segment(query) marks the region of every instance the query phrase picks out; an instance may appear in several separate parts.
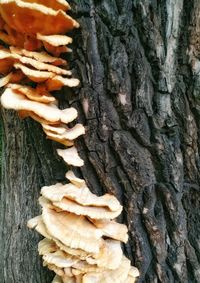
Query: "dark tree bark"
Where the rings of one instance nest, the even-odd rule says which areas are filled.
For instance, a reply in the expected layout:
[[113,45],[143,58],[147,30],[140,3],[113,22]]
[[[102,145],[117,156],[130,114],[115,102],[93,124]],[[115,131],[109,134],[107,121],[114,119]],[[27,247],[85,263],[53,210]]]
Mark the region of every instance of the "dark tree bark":
[[[85,178],[91,190],[99,194],[106,192],[114,193],[124,206],[124,212],[119,220],[127,224],[129,229],[130,241],[125,247],[125,253],[140,270],[141,276],[138,282],[153,283],[191,283],[200,282],[200,214],[199,210],[200,200],[199,188],[200,182],[199,170],[200,166],[199,150],[200,116],[200,16],[200,2],[196,0],[108,0],[73,0],[72,3],[74,15],[81,24],[81,29],[73,33],[74,40],[73,47],[74,51],[70,61],[76,77],[81,79],[81,87],[72,94],[68,89],[59,94],[62,108],[72,104],[79,112],[79,121],[85,124],[87,130],[86,135],[78,141],[76,145],[81,156],[85,161],[85,166],[75,172]],[[26,228],[26,221],[39,213],[37,200],[41,186],[64,180],[65,166],[55,154],[56,145],[46,140],[39,125],[31,120],[20,121],[15,114],[2,110],[2,119],[4,131],[3,140],[3,154],[1,188],[1,275],[1,282],[9,283],[18,282],[43,283],[50,282],[51,274],[42,268],[37,252],[38,235]]]

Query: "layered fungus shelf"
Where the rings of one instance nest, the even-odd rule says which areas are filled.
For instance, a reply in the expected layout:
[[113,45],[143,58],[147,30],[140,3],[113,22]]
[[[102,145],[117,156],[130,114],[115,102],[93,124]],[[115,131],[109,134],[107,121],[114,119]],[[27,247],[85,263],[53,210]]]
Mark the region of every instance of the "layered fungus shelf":
[[[68,46],[73,40],[65,34],[74,28],[78,28],[79,24],[66,13],[70,9],[70,5],[64,0],[54,0],[50,1],[40,0],[36,1],[22,0],[1,0],[0,5],[0,40],[6,44],[0,47],[0,72],[2,76],[0,80],[0,86],[5,88],[1,97],[1,103],[4,108],[16,110],[21,118],[30,117],[40,123],[47,137],[65,146],[65,149],[57,149],[58,155],[63,158],[66,164],[78,167],[84,166],[84,161],[79,157],[78,152],[74,144],[74,140],[85,133],[83,124],[76,124],[73,128],[67,125],[76,119],[78,114],[76,109],[72,108],[60,110],[57,101],[51,92],[61,90],[63,86],[74,87],[79,86],[79,79],[73,78],[65,60],[59,57],[63,53],[72,51]],[[42,188],[39,202],[42,208],[42,214],[28,221],[28,227],[33,228],[45,238],[38,244],[38,250],[43,259],[43,264],[56,273],[53,283],[77,282],[90,283],[133,283],[139,274],[137,269],[131,266],[130,260],[123,255],[121,242],[127,243],[128,238],[126,225],[117,223],[114,219],[119,216],[122,211],[122,207],[114,195],[106,194],[98,197],[90,191],[84,180],[76,177],[73,171],[67,171],[66,176],[66,184],[58,183]]]

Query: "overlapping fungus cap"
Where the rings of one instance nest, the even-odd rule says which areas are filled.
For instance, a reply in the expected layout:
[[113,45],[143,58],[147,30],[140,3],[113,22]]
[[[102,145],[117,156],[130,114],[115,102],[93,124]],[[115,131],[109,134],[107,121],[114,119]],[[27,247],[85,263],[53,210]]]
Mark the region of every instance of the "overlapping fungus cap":
[[14,65],[15,69],[18,69],[23,72],[24,75],[28,77],[31,81],[38,83],[43,82],[54,76],[54,74],[53,72],[45,71],[40,71],[33,69],[30,68],[20,63],[15,63]]
[[[40,203],[43,208],[43,212],[42,216],[36,217],[28,222],[28,227],[33,228],[49,240],[53,240],[60,249],[69,254],[77,257],[81,260],[86,260],[90,264],[96,264],[100,267],[104,266],[104,267],[108,266],[112,269],[116,266],[118,261],[114,255],[118,254],[117,258],[119,259],[121,254],[120,243],[117,239],[115,242],[114,238],[118,238],[117,234],[113,231],[112,235],[109,235],[110,239],[104,240],[100,238],[107,235],[103,230],[94,226],[87,218],[70,213],[65,212],[60,210],[56,211],[54,206],[43,198],[41,198]],[[105,264],[106,260],[106,254],[110,254],[110,263]],[[91,247],[89,247],[89,238],[91,241]],[[74,232],[73,233],[73,238],[72,239],[70,233]],[[88,232],[86,232],[85,228],[89,228]],[[58,248],[54,249],[58,251]]]
[[[120,215],[121,211],[122,211],[122,207],[115,197],[111,195],[96,196],[96,195],[91,193],[89,189],[86,186],[78,187],[72,183],[64,185],[57,183],[56,185],[43,187],[41,191],[42,196],[49,200],[55,207],[68,212],[74,213],[78,215],[84,215],[93,219],[113,219]],[[127,235],[127,230],[122,226],[114,225],[114,223],[107,223],[107,222],[101,225],[108,234],[112,234],[116,228],[119,233],[120,227],[123,235]],[[95,222],[96,226],[98,226]]]
[[46,134],[47,138],[61,144],[67,146],[65,147],[70,147],[74,145],[74,142],[71,140],[66,139],[54,134],[54,133],[46,131],[44,131]]
[[48,79],[45,83],[48,90],[51,91],[59,90],[64,86],[73,87],[77,87],[79,85],[80,81],[77,79],[73,78],[69,78],[63,77],[59,75],[55,75],[55,76],[48,78]]
[[54,57],[50,55],[46,52],[43,51],[41,52],[28,51],[28,50],[11,46],[10,49],[11,53],[16,54],[27,57],[32,58],[38,61],[38,62],[49,63],[56,66],[59,65],[66,65],[67,63],[64,59],[56,57]]
[[19,56],[19,62],[25,65],[29,65],[37,70],[42,71],[46,71],[54,73],[56,75],[66,75],[70,76],[72,75],[71,71],[61,68],[60,67],[49,64],[48,63],[40,62],[37,60],[32,58],[26,57]]
[[69,108],[62,110],[58,109],[54,104],[46,104],[35,101],[30,100],[24,95],[15,91],[14,89],[8,88],[4,91],[4,92],[1,97],[1,103],[4,108],[9,109],[13,109],[17,111],[22,110],[29,111],[34,113],[45,120],[49,121],[49,123],[52,122],[58,122],[56,123],[62,122],[67,124],[68,123],[72,122],[77,116],[77,110],[73,108]]
[[6,49],[0,46],[0,73],[2,74],[6,74],[10,71],[11,71],[12,68],[14,64],[19,58],[20,57],[16,54],[12,54]]
[[79,85],[79,80],[77,79],[66,77],[64,76],[71,76],[71,71],[59,67],[56,65],[66,64],[65,60],[50,56],[45,52],[40,53],[38,52],[33,52],[22,49],[11,47],[10,50],[0,47],[0,74],[6,74],[12,70],[15,69],[22,74],[32,81],[38,83],[44,82],[44,87],[49,91],[58,90],[65,86],[71,87],[75,87]]
[[99,254],[89,257],[89,255],[86,259],[86,262],[91,265],[96,265],[101,268],[104,267],[105,269],[105,267],[109,269],[115,269],[119,267],[122,259],[123,254],[122,252],[121,245],[119,241],[112,240],[110,239],[106,239],[103,246],[100,250]]
[[73,184],[78,187],[86,186],[86,184],[85,180],[77,177],[72,170],[70,170],[65,174],[67,175],[65,175],[68,180]]
[[89,206],[85,207],[74,202],[66,198],[63,198],[61,201],[57,202],[53,202],[53,205],[57,208],[62,209],[60,210],[71,212],[69,213],[74,213],[78,215],[82,215],[95,219],[103,219],[101,218],[108,219],[113,219],[117,217],[121,212],[121,210],[114,212],[107,209],[103,207],[95,207]]
[[22,119],[29,117],[30,117],[34,120],[37,121],[37,122],[42,124],[43,123],[55,125],[55,124],[59,124],[61,122],[57,121],[49,121],[44,119],[46,118],[41,117],[33,112],[31,111],[23,110],[19,110],[18,113],[19,117]]
[[105,282],[112,283],[124,283],[124,282],[128,277],[129,272],[130,268],[130,261],[125,257],[123,257],[120,265],[119,268],[118,268],[114,270],[107,270],[99,272],[90,272],[86,273],[83,277],[83,281],[81,282],[88,283],[101,283]]
[[101,238],[102,234],[101,230],[95,228],[87,219],[82,216],[77,216],[74,214],[63,212],[57,212],[54,210],[43,207],[42,218],[46,227],[48,231],[52,236],[60,241],[65,245],[75,249],[81,249],[87,252],[98,253],[101,245]]
[[2,87],[6,85],[11,81],[12,77],[12,73],[9,73],[7,76],[0,78],[0,87]]
[[104,283],[106,279],[111,283],[111,281],[125,283],[123,282],[131,283],[135,282],[136,277],[138,277],[139,273],[137,269],[130,266],[130,262],[127,258],[123,256],[120,244],[118,241],[109,240],[105,240],[103,245],[100,250],[99,254],[88,254],[85,258],[85,260],[80,258],[76,256],[71,255],[61,250],[53,240],[44,239],[39,243],[38,248],[39,254],[43,256],[44,265],[46,265],[57,274],[56,281],[59,276],[59,280],[63,280],[63,282],[72,282],[70,281],[64,281],[66,280],[73,279],[75,283],[78,277],[80,281],[81,280],[86,280],[86,282],[92,282],[91,279],[98,280],[94,282],[99,282]]
[[51,103],[56,101],[55,97],[54,97],[47,92],[40,92],[35,89],[28,86],[24,86],[19,84],[9,84],[8,87],[15,91],[17,93],[21,94],[25,96],[30,100],[47,104]]
[[117,240],[122,242],[127,243],[128,239],[128,230],[126,225],[118,223],[119,222],[102,219],[92,219],[91,217],[90,221],[98,228],[102,230],[103,234],[107,237]]
[[22,0],[25,2],[32,3],[36,3],[41,4],[47,7],[51,8],[55,10],[61,10],[66,11],[71,9],[71,8],[68,2],[64,0],[47,0],[49,1],[45,0]]
[[4,77],[1,77],[0,80],[0,87],[2,87],[8,85],[10,82],[15,83],[21,82],[24,78],[25,80],[25,77],[22,72],[18,71],[13,71],[11,72]]
[[81,135],[85,134],[85,129],[83,125],[81,124],[76,124],[74,127],[70,128],[63,124],[62,124],[58,126],[55,126],[43,124],[42,125],[44,132],[48,135],[52,135],[56,138],[64,140],[71,140],[71,141],[77,138]]
[[[90,191],[85,194],[80,192],[86,185],[84,180],[76,177],[72,171],[68,171],[66,177],[74,183],[64,185],[57,183],[56,185],[42,188],[42,197],[40,200],[43,210],[42,216],[29,221],[29,227],[34,228],[47,237],[39,243],[39,253],[43,256],[44,264],[50,269],[54,271],[57,275],[56,280],[62,280],[62,282],[72,282],[94,282],[100,283],[109,282],[133,283],[138,275],[138,270],[131,267],[130,262],[127,258],[123,256],[121,248],[120,241],[127,241],[127,229],[125,225],[114,222],[116,221],[92,219],[88,222],[88,219],[82,215],[80,216],[56,208],[53,201],[59,201],[67,197],[74,201],[84,205],[92,204],[97,206],[101,204],[104,208],[110,205],[112,209],[117,209],[117,203],[108,202],[108,198],[104,200],[94,195],[93,197]],[[110,238],[102,240],[105,236]]]
[[56,47],[51,45],[44,41],[43,42],[44,48],[45,48],[47,52],[48,52],[54,56],[60,57],[59,56],[63,53],[72,52],[72,50],[66,46],[60,46]]
[[[12,28],[5,22],[0,32],[0,39],[6,43],[6,44],[16,46],[23,47],[27,40],[27,38],[25,34],[23,33],[21,33]],[[32,38],[32,44],[35,45],[35,48],[40,48],[42,44],[37,40],[33,40]]]
[[40,234],[44,237],[50,240],[52,240],[52,237],[47,230],[47,229],[44,223],[41,215],[36,217],[35,217],[29,220],[27,224],[27,225],[30,229],[34,229]]
[[40,255],[42,255],[44,261],[48,264],[54,265],[59,268],[72,268],[71,273],[75,275],[81,274],[88,271],[92,272],[96,271],[99,272],[108,269],[114,270],[120,267],[123,257],[122,248],[121,250],[120,242],[111,240],[105,240],[103,245],[98,254],[89,254],[83,259],[77,256],[71,255],[67,252],[63,251],[56,245],[54,241],[46,238],[39,242],[38,249]]
[[65,268],[73,266],[73,265],[79,261],[79,259],[68,254],[60,250],[57,250],[57,251],[49,253],[47,254],[46,252],[43,256],[43,260],[49,264],[51,264],[55,265],[60,268]]
[[[1,0],[0,7],[0,12],[3,19],[10,27],[19,32],[23,33],[30,34],[30,35],[40,33],[45,35],[60,34],[64,34],[69,31],[76,27],[79,27],[79,24],[63,11],[61,10],[56,10],[34,2],[32,1],[25,2],[20,0]],[[49,2],[53,5],[53,0]]]
[[68,165],[72,165],[75,166],[80,167],[84,165],[84,161],[81,159],[75,146],[65,149],[57,149],[57,152],[59,156],[63,158],[63,159]]
[[67,45],[72,43],[72,38],[65,35],[43,35],[39,33],[37,33],[37,39],[47,43],[51,45],[56,47],[61,46]]

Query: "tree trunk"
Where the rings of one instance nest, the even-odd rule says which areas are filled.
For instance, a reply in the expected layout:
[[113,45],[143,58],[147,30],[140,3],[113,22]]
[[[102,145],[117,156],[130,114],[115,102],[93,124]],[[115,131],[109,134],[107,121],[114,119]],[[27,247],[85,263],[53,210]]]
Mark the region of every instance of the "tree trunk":
[[[200,182],[199,170],[200,166],[199,150],[200,116],[200,47],[199,43],[200,29],[200,2],[196,0],[122,0],[73,0],[72,5],[74,15],[81,24],[81,29],[72,33],[74,39],[72,56],[70,60],[75,76],[81,78],[81,87],[72,94],[67,90],[59,94],[62,108],[69,104],[77,108],[79,112],[78,120],[86,126],[86,135],[78,140],[76,145],[81,156],[85,161],[85,166],[75,172],[85,178],[91,190],[98,194],[109,192],[115,194],[124,206],[124,212],[119,220],[128,225],[130,240],[125,247],[125,253],[141,271],[139,283],[191,283],[200,282],[200,214],[198,210],[200,202],[199,186]],[[1,282],[8,283],[49,283],[53,275],[43,268],[37,252],[38,234],[25,228],[27,220],[37,215],[39,208],[37,200],[41,186],[64,180],[66,165],[55,155],[55,149],[58,145],[46,140],[39,125],[31,120],[20,121],[12,112],[2,110],[3,134],[3,146],[1,192],[1,219],[0,226],[2,230],[1,244]]]

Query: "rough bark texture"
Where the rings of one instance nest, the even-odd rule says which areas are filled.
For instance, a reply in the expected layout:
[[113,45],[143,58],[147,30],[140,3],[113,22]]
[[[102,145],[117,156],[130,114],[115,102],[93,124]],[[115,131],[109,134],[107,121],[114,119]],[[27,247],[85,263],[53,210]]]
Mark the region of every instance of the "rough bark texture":
[[[74,14],[81,24],[81,29],[73,33],[74,41],[71,62],[75,75],[83,82],[74,96],[67,90],[59,95],[62,101],[61,106],[72,105],[79,110],[79,121],[86,124],[87,134],[77,142],[79,152],[86,165],[77,173],[85,178],[90,188],[96,193],[110,192],[115,194],[124,206],[124,212],[119,220],[127,224],[130,232],[130,241],[125,247],[125,252],[141,272],[140,283],[191,283],[200,282],[200,214],[199,210],[200,200],[199,186],[200,182],[199,134],[200,130],[200,2],[196,0],[108,0],[76,0],[72,1]],[[56,145],[46,140],[40,127],[30,120],[20,121],[15,114],[2,110],[2,119],[4,130],[3,153],[3,165],[1,185],[1,266],[0,282],[9,283],[19,282],[40,283],[50,282],[51,274],[41,267],[37,251],[38,235],[25,227],[28,219],[38,214],[37,200],[40,188],[44,184],[51,184],[64,179],[65,166],[55,154]]]

